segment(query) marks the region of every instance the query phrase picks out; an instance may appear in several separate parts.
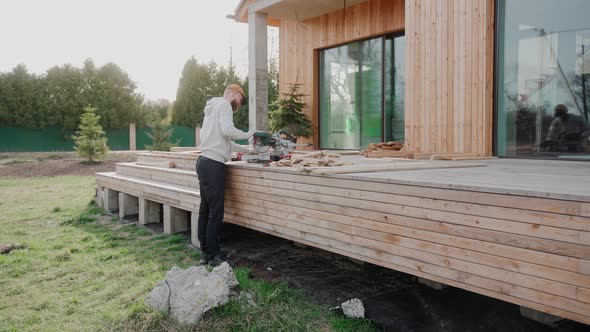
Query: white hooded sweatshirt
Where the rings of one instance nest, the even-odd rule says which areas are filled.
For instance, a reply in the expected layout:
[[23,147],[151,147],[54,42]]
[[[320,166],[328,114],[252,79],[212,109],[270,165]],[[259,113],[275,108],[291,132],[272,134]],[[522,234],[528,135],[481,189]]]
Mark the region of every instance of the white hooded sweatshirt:
[[234,139],[248,139],[254,134],[249,132],[247,133],[235,128],[233,121],[233,113],[231,105],[228,101],[220,97],[209,99],[204,109],[205,116],[203,122],[200,134],[201,143],[199,147],[202,156],[217,161],[221,163],[225,163],[230,160],[232,151],[241,152],[248,152],[251,151],[231,141]]

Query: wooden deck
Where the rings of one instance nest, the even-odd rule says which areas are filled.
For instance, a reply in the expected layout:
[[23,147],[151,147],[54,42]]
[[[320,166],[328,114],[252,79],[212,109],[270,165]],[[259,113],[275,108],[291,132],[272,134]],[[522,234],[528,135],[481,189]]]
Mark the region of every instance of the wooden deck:
[[[226,221],[354,258],[580,322],[590,325],[590,163],[579,162],[512,160],[498,159],[479,161],[486,163],[486,167],[324,175],[307,175],[290,168],[272,168],[233,162],[228,168],[226,179]],[[159,222],[159,215],[154,212],[161,209],[167,233],[189,229],[189,216],[195,221],[199,203],[198,184],[194,169],[196,155],[173,153],[139,154],[139,161],[174,161],[178,167],[172,169],[125,163],[117,165],[116,173],[97,173],[99,201],[109,207],[133,212],[138,209],[122,205],[131,203],[139,205],[140,223]],[[357,157],[353,157],[356,163],[392,163],[386,160],[370,161]],[[129,195],[138,200],[124,200]]]

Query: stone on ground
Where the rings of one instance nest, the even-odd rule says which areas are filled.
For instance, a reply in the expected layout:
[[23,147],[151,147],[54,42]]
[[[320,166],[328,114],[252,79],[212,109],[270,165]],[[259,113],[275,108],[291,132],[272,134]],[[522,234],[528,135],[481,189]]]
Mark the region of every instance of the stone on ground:
[[363,304],[361,300],[357,298],[356,298],[345,302],[341,304],[341,307],[343,312],[347,317],[354,318],[364,318],[365,316],[365,310]]
[[18,249],[18,246],[14,244],[6,244],[0,243],[0,254],[7,254],[11,252],[13,250]]
[[206,312],[216,307],[226,304],[229,300],[231,289],[237,286],[238,284],[232,269],[227,263],[223,263],[214,269],[210,274],[204,266],[195,267],[194,266],[184,270],[176,266],[167,272],[165,279],[158,284],[147,297],[147,302],[153,309],[168,312],[171,316],[179,322],[186,325],[195,325]]
[[160,281],[147,297],[147,302],[149,306],[155,310],[169,312],[170,308],[170,289],[166,280],[162,280],[164,281]]
[[225,282],[229,287],[231,289],[238,286],[239,284],[232,269],[229,265],[228,263],[224,262],[218,266],[213,269],[212,274],[214,274],[218,276],[225,281]]

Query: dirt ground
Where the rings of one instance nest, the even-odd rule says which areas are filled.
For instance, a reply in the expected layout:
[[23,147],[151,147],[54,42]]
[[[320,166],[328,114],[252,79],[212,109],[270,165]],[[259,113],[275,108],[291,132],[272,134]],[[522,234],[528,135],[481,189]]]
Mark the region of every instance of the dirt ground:
[[461,331],[486,332],[499,331],[538,332],[577,332],[588,331],[588,326],[567,320],[558,321],[552,328],[525,318],[520,315],[518,306],[474,293],[451,287],[438,291],[418,283],[416,278],[410,275],[367,263],[361,263],[336,254],[310,247],[302,246],[290,241],[258,232],[231,224],[224,224],[222,248],[239,265],[252,267],[255,277],[284,282],[294,288],[303,290],[314,302],[334,307],[351,298],[358,298],[363,301],[367,317],[385,332],[450,332]]
[[105,172],[114,171],[116,163],[121,162],[136,161],[136,153],[127,151],[111,151],[109,155],[104,162],[90,163],[79,157],[73,152],[42,152],[20,153],[0,153],[0,176],[9,177],[55,176],[64,175],[79,175],[84,176],[93,175],[97,172]]

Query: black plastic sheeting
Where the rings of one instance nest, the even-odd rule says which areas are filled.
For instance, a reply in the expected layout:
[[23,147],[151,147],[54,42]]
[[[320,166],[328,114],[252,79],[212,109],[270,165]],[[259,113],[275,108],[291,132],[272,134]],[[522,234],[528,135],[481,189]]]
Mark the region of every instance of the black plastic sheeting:
[[535,331],[586,332],[590,331],[590,326],[567,320],[560,321],[552,328],[525,318],[520,315],[518,306],[463,290],[451,287],[438,291],[417,283],[416,277],[367,263],[357,262],[345,257],[322,250],[296,244],[290,241],[226,223],[223,230],[222,248],[237,265],[246,265],[252,268],[254,276],[263,279],[287,282],[291,287],[300,289],[316,303],[334,307],[349,299],[356,298],[363,300],[367,318],[373,321],[385,331],[403,332],[408,331]]

